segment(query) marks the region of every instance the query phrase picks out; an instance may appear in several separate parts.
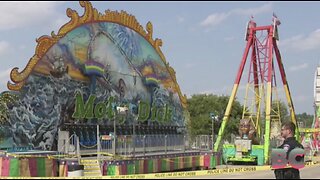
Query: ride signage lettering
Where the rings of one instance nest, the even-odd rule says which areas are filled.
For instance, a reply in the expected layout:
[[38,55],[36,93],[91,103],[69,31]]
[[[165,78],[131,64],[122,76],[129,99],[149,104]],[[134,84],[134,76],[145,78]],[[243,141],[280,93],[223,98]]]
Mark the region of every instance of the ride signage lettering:
[[[114,119],[116,110],[115,105],[116,103],[114,97],[109,96],[108,100],[95,103],[96,97],[95,95],[90,95],[86,101],[84,101],[83,95],[79,92],[75,94],[76,103],[75,101],[75,110],[72,117],[76,119],[91,119],[96,118],[100,120],[105,119]],[[153,107],[148,103],[140,101],[138,105],[138,121],[145,121],[149,119],[152,121],[167,122],[171,121],[173,115],[173,111],[171,107],[167,104],[163,107]]]

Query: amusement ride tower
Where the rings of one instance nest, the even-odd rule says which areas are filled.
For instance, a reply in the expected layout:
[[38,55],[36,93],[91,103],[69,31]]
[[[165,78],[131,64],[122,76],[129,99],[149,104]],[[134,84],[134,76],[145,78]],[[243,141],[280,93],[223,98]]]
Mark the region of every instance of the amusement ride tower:
[[319,121],[320,115],[320,66],[319,64],[315,73],[314,88],[314,102],[315,114],[314,118],[310,132],[313,132],[312,137],[312,146],[317,152],[319,151],[320,141],[320,119]]
[[[263,160],[264,164],[268,164],[270,151],[270,140],[280,134],[281,123],[280,110],[280,102],[278,98],[276,75],[277,70],[279,71],[287,101],[288,108],[290,112],[291,121],[297,125],[296,132],[297,139],[299,134],[294,109],[286,76],[279,49],[278,50],[277,40],[279,40],[278,31],[278,27],[280,23],[279,19],[274,14],[272,24],[267,26],[257,26],[253,19],[250,20],[247,25],[246,38],[246,46],[234,84],[232,91],[223,119],[218,135],[217,139],[214,145],[214,151],[217,152],[220,150],[222,140],[227,122],[228,122],[232,106],[235,99],[247,60],[248,56],[250,57],[249,64],[249,69],[247,81],[242,119],[250,120],[250,124],[255,132],[255,136],[256,142],[262,147],[263,145]],[[278,64],[278,69],[275,69],[275,64]],[[250,142],[250,149],[251,147],[251,140]]]

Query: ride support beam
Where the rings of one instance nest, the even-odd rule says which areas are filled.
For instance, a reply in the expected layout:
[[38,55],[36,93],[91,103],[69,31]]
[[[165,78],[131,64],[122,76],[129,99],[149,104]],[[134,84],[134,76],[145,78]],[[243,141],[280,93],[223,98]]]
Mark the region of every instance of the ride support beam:
[[300,141],[299,129],[298,124],[296,120],[295,112],[294,107],[293,105],[291,96],[288,83],[287,82],[286,76],[284,68],[282,61],[280,52],[277,45],[276,41],[274,39],[273,44],[273,45],[279,68],[285,92],[287,100],[290,113],[291,119],[292,122],[296,125],[295,136],[298,141]]
[[265,125],[264,144],[264,160],[265,164],[268,164],[269,158],[270,142],[270,138],[271,118],[271,113],[272,93],[272,88],[273,66],[273,47],[272,49],[273,36],[272,31],[273,33],[273,27],[271,26],[269,26],[268,35],[268,45],[269,49],[268,54],[268,70],[267,89],[266,103],[265,110],[266,114]]
[[230,98],[229,99],[227,107],[222,121],[221,126],[219,130],[217,139],[214,145],[214,152],[218,152],[219,148],[220,148],[221,140],[223,136],[225,128],[226,125],[229,119],[230,114],[233,103],[236,95],[241,78],[247,58],[251,45],[252,47],[253,39],[253,30],[251,29],[249,33],[249,39],[248,39],[245,51],[243,55],[243,57],[239,67],[238,73],[236,78],[235,81]]

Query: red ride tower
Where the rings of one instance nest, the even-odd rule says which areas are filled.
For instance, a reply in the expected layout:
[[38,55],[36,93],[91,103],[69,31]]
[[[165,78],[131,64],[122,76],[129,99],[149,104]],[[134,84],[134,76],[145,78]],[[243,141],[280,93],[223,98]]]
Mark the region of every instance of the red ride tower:
[[[272,24],[267,26],[257,26],[253,19],[248,22],[245,40],[247,41],[245,50],[237,74],[232,91],[223,119],[218,135],[217,139],[214,145],[214,151],[217,152],[220,148],[222,139],[224,134],[224,130],[229,119],[231,110],[243,73],[249,55],[250,58],[249,63],[249,68],[242,119],[250,119],[256,131],[256,137],[260,144],[263,145],[264,155],[264,164],[268,164],[270,149],[270,139],[275,137],[274,131],[279,134],[278,128],[281,126],[280,107],[280,103],[278,99],[276,76],[276,72],[280,73],[281,78],[287,100],[288,110],[290,111],[291,121],[296,124],[296,138],[299,138],[298,124],[296,122],[295,113],[285,72],[277,42],[279,40],[278,31],[278,27],[280,23],[279,19],[274,14]],[[264,131],[261,130],[261,125],[264,120]],[[274,64],[278,64],[278,69],[276,69]],[[250,156],[250,152],[246,154]]]

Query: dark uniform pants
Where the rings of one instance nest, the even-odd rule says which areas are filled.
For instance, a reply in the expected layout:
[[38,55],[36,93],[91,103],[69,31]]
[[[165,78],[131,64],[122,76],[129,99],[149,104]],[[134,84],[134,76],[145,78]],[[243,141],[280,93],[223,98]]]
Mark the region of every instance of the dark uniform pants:
[[275,173],[276,180],[277,179],[300,179],[300,174],[299,170],[292,168],[286,168],[282,169],[276,169],[274,173]]

